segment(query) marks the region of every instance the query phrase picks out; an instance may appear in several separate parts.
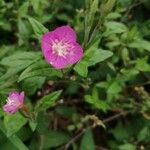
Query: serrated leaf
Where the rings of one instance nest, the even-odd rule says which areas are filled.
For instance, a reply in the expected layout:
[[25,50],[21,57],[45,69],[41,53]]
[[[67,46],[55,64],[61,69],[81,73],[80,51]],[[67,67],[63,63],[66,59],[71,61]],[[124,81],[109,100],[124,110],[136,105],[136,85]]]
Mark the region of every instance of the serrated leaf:
[[53,105],[57,99],[58,99],[62,92],[62,90],[58,90],[60,91],[56,91],[49,94],[40,99],[37,104],[35,108],[35,110],[40,111],[44,111],[50,107],[53,106]]

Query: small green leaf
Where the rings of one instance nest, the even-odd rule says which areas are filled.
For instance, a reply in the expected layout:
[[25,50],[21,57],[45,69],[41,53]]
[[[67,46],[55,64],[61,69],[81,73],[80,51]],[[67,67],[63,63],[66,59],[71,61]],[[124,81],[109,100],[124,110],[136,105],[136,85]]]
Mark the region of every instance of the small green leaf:
[[128,30],[128,29],[123,23],[112,21],[108,21],[110,22],[106,22],[105,24],[107,31],[106,29],[106,33],[103,34],[106,36],[108,36],[109,34],[113,34],[116,33],[114,34],[119,33],[117,34],[121,33],[129,31]]
[[97,50],[93,49],[91,49],[91,48],[87,50],[83,59],[78,63],[76,65],[74,68],[75,71],[80,75],[84,77],[86,77],[88,72],[88,67],[91,66],[95,65],[96,64],[105,60],[113,55],[113,53],[111,51],[98,49]]
[[48,95],[44,96],[43,98],[39,100],[35,108],[35,110],[40,111],[44,111],[53,105],[57,99],[58,99],[62,92],[62,90],[57,91],[53,92]]
[[129,144],[126,144],[119,146],[119,150],[136,150],[136,146],[133,145],[128,143]]
[[45,77],[41,77],[35,76],[33,77],[28,78],[24,80],[23,79],[22,86],[22,90],[26,92],[24,93],[27,93],[27,95],[32,95],[38,90],[36,89],[40,89],[42,85],[43,85],[45,81]]
[[95,51],[91,57],[88,62],[88,66],[90,66],[95,65],[95,64],[103,61],[107,59],[113,55],[113,53],[111,51],[98,49],[96,50]]
[[109,107],[109,106],[106,101],[101,100],[99,99],[95,99],[90,95],[85,95],[85,97],[84,97],[86,102],[101,110],[103,110],[105,112]]
[[29,4],[29,2],[24,2],[20,7],[18,11],[18,14],[20,18],[23,17],[25,17],[27,15]]
[[120,18],[121,16],[121,14],[116,12],[112,12],[108,14],[106,18],[107,19],[111,20]]
[[45,149],[59,146],[68,142],[70,138],[68,135],[62,132],[56,131],[49,131],[49,133],[47,133],[44,141],[44,147]]
[[75,65],[74,70],[80,75],[84,77],[86,77],[88,73],[88,63],[87,62],[83,60],[84,61],[81,60],[80,62]]
[[38,38],[39,39],[41,39],[42,34],[49,31],[48,30],[46,27],[45,27],[39,22],[35,19],[31,17],[28,17],[28,19],[32,27],[35,34]]
[[34,132],[37,126],[37,122],[35,121],[30,120],[29,123],[29,125],[32,131]]
[[95,150],[95,146],[93,136],[91,130],[87,130],[83,136],[82,140],[81,141],[80,150]]
[[115,4],[116,0],[106,0],[108,1],[103,1],[105,2],[101,4],[100,11],[102,17],[105,17],[110,11],[111,13],[111,11]]
[[119,141],[127,140],[129,138],[129,134],[127,129],[125,128],[121,122],[119,122],[116,127],[112,130],[112,133],[116,140]]
[[140,71],[149,72],[150,72],[150,64],[148,62],[148,57],[144,57],[144,58],[137,59],[136,63],[136,67],[134,67]]
[[120,84],[120,83],[115,80],[111,83],[110,83],[109,87],[107,89],[107,93],[110,94],[114,94],[114,95],[119,93],[120,91],[121,93],[122,88]]
[[135,40],[127,46],[130,46],[128,47],[140,49],[144,49],[148,51],[150,51],[150,42],[142,39],[137,39]]
[[19,45],[20,45],[27,42],[29,37],[30,37],[30,30],[27,26],[24,20],[22,19],[18,19],[18,27],[19,33],[18,31],[19,42],[18,40]]
[[22,116],[18,111],[17,113],[16,113],[12,115],[13,114],[8,114],[4,116],[4,121],[5,127],[7,131],[7,136],[10,136],[17,132],[27,123],[27,119]]
[[138,141],[143,141],[147,139],[149,139],[150,135],[150,129],[147,127],[143,127],[139,133],[138,136]]

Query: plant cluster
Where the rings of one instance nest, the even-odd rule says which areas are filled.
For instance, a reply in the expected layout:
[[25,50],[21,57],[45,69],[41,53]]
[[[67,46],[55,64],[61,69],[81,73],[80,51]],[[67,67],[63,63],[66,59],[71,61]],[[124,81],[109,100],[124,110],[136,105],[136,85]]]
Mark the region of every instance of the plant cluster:
[[0,150],[150,150],[150,41],[150,21],[149,17],[150,11],[150,5],[149,0],[25,0],[0,0],[0,32],[1,36],[0,45],[0,142]]

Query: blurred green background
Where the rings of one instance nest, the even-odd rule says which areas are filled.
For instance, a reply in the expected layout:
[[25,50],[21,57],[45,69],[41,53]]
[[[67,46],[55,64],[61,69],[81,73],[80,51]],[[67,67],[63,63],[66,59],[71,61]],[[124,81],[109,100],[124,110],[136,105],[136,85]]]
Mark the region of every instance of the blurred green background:
[[[0,149],[3,150],[150,150],[150,41],[150,0],[0,0],[0,101],[3,106],[9,92],[13,90],[25,91],[27,104],[35,116],[34,120],[25,117],[19,112],[12,115],[4,113],[1,106],[0,112]],[[65,74],[62,78],[62,72],[51,67],[45,62],[42,56],[40,44],[41,40],[41,36],[44,32],[68,24],[76,31],[78,41],[82,46],[84,50],[84,57],[80,62],[68,69],[64,70]]]

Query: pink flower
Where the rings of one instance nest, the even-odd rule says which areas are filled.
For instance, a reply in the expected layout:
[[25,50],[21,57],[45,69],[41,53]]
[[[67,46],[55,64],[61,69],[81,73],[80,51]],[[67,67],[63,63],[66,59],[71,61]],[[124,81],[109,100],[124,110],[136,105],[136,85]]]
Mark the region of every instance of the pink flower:
[[83,54],[83,50],[80,45],[76,42],[76,34],[74,30],[69,26],[64,26],[56,28],[54,31],[53,31],[46,33],[42,36],[42,50],[45,58],[47,62],[53,66],[54,68],[59,69],[65,68],[67,65],[76,63],[76,62],[80,60]]
[[18,93],[20,92],[13,91],[15,92],[10,92],[8,98],[7,99],[7,103],[3,106],[3,110],[6,112],[10,113],[14,113],[20,108],[23,106],[24,98],[24,92]]

